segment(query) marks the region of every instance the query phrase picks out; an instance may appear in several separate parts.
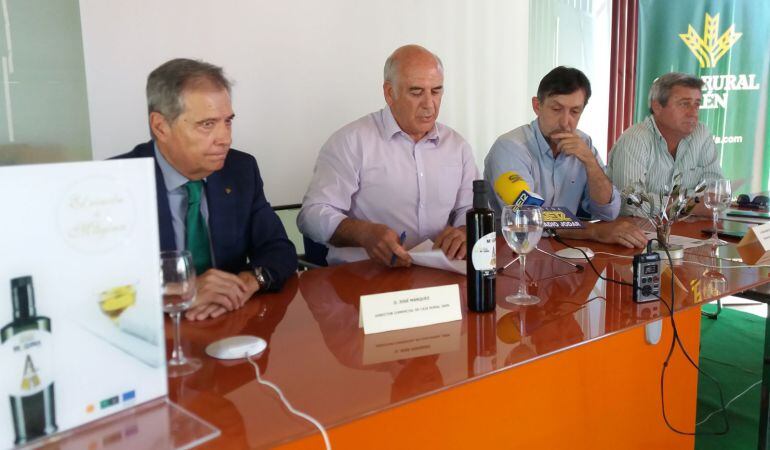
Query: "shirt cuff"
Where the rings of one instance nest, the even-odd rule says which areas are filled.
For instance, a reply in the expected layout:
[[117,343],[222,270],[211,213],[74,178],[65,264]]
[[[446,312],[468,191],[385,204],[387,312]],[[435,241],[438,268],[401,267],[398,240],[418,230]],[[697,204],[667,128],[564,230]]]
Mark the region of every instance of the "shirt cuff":
[[330,206],[318,205],[311,205],[302,209],[298,218],[298,224],[301,233],[316,242],[322,244],[327,244],[339,225],[347,216]]
[[620,195],[616,188],[613,187],[610,201],[605,204],[599,204],[590,199],[591,214],[592,218],[607,221],[615,220],[618,216],[620,211]]

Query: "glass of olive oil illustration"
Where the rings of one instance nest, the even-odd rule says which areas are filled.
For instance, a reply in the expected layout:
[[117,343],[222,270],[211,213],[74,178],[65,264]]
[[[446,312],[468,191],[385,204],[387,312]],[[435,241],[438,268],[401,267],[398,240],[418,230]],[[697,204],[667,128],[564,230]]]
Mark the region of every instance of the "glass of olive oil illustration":
[[100,295],[100,300],[99,304],[102,312],[113,321],[113,323],[117,324],[120,316],[126,309],[135,304],[136,296],[136,291],[133,285],[124,285],[103,291]]

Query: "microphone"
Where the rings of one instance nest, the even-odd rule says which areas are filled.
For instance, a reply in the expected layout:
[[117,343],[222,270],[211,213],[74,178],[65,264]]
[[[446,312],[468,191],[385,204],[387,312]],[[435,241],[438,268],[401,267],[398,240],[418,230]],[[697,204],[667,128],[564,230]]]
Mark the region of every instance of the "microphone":
[[[509,171],[504,173],[495,181],[494,188],[495,193],[506,203],[517,209],[524,205],[540,206],[542,211],[544,229],[552,233],[557,229],[567,229],[584,228],[583,224],[568,210],[562,207],[542,207],[544,199],[538,195],[529,191],[529,187],[525,180],[515,172]],[[541,249],[536,246],[536,250],[562,261],[574,267],[579,271],[584,270],[583,266],[547,251]]]
[[498,177],[494,184],[494,191],[503,201],[506,204],[512,205],[518,208],[524,205],[541,206],[545,202],[539,195],[533,192],[529,191],[530,188],[525,180],[515,172],[509,170]]
[[507,204],[513,205],[517,208],[525,205],[540,206],[543,212],[544,229],[575,229],[584,228],[584,225],[567,208],[561,207],[543,207],[544,199],[534,192],[529,191],[529,187],[525,180],[515,172],[509,171],[504,173],[495,181],[494,188],[496,194]]

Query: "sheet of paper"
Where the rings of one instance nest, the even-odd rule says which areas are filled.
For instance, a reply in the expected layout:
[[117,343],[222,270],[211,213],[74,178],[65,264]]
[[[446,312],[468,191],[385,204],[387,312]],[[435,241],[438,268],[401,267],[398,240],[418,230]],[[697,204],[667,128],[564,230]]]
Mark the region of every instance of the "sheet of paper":
[[[449,260],[440,249],[433,249],[433,241],[428,239],[409,250],[408,252],[412,258],[413,264],[421,266],[445,270],[457,273],[462,275],[466,274],[466,260]],[[337,256],[347,261],[356,261],[365,260],[369,258],[365,250],[360,247],[345,247],[343,248],[337,248]]]
[[[669,244],[677,245],[681,245],[685,249],[697,247],[708,243],[708,240],[697,239],[683,236],[673,235],[669,235]],[[645,235],[646,235],[648,239],[653,238],[657,238],[656,232],[645,231]]]
[[450,271],[464,275],[466,274],[466,260],[449,260],[441,250],[432,248],[434,244],[432,240],[428,239],[410,250],[409,253],[412,258],[414,264],[427,267]]

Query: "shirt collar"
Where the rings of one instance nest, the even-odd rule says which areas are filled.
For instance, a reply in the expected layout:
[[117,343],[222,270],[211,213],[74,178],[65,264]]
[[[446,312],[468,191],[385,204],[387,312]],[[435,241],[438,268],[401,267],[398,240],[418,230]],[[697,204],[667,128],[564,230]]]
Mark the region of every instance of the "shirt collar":
[[653,115],[651,114],[647,117],[646,122],[647,120],[647,125],[659,139],[664,140],[664,138],[660,132]]
[[[392,139],[397,133],[402,133],[411,139],[409,135],[401,129],[395,119],[389,106],[382,109],[382,114],[385,138],[388,139]],[[433,129],[424,137],[421,140],[431,141],[438,145],[440,138],[438,130],[438,124],[435,122]]]
[[156,160],[162,173],[165,185],[168,192],[174,191],[187,183],[190,180],[177,171],[165,158],[159,150],[156,143],[153,140],[153,144]]

